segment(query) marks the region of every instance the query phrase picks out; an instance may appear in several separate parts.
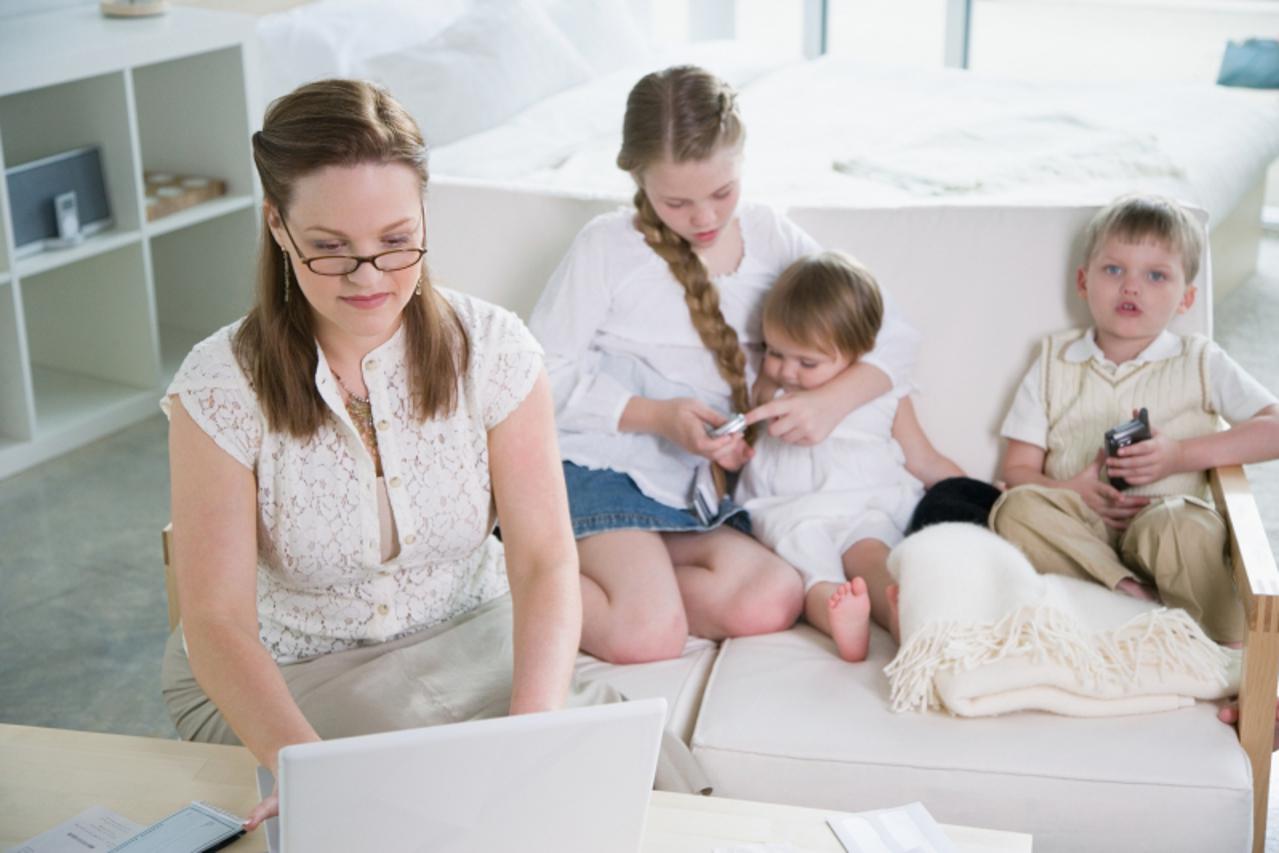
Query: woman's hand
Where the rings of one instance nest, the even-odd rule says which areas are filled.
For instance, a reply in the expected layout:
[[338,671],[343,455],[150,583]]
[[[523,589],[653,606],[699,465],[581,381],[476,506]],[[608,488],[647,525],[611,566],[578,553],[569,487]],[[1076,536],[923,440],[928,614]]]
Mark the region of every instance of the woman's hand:
[[1080,473],[1063,484],[1080,495],[1086,505],[1101,517],[1106,526],[1116,530],[1125,530],[1132,518],[1149,504],[1150,498],[1142,496],[1128,495],[1099,479],[1101,467],[1106,458],[1104,451],[1099,450],[1092,463]]
[[728,437],[732,440],[721,450],[710,456],[711,460],[727,471],[738,471],[754,456],[754,450],[746,441],[742,434],[736,434]]
[[1163,479],[1184,469],[1181,443],[1152,426],[1150,439],[1119,448],[1117,456],[1109,457],[1106,463],[1107,473],[1112,477],[1120,477],[1132,485],[1145,485]]
[[254,830],[267,819],[278,816],[279,812],[278,781],[271,793],[252,810],[244,824],[245,831],[250,832]]

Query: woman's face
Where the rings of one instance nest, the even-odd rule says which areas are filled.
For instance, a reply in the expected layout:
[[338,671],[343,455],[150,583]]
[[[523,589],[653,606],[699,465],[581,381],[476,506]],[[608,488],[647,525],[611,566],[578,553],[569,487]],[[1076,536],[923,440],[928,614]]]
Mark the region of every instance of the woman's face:
[[298,288],[314,311],[317,337],[323,342],[340,340],[372,349],[388,340],[399,327],[404,306],[413,295],[422,274],[422,260],[400,270],[382,271],[365,262],[346,275],[327,276],[310,271],[301,259],[332,255],[369,256],[398,249],[422,248],[425,244],[421,183],[413,168],[401,163],[367,163],[351,166],[329,166],[307,175],[295,182],[293,200],[285,212],[268,207],[268,221],[278,245],[288,252]]
[[706,250],[714,245],[732,221],[740,196],[742,154],[740,146],[721,146],[712,156],[704,160],[679,163],[663,160],[644,169],[642,185],[660,220],[675,233],[689,242],[695,250]]

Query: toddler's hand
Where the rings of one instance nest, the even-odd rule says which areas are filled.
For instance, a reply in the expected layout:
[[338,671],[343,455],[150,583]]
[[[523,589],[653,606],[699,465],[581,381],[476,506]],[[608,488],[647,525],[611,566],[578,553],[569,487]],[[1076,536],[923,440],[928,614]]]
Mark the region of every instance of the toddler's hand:
[[1108,527],[1118,530],[1125,530],[1132,518],[1149,504],[1150,498],[1142,496],[1128,495],[1099,479],[1101,467],[1106,458],[1103,450],[1099,450],[1093,462],[1077,476],[1065,482],[1066,486],[1079,494],[1087,506],[1099,515]]
[[1115,457],[1110,457],[1105,464],[1110,477],[1120,477],[1132,485],[1145,485],[1157,481],[1182,470],[1182,452],[1180,443],[1152,426],[1150,439],[1120,448]]

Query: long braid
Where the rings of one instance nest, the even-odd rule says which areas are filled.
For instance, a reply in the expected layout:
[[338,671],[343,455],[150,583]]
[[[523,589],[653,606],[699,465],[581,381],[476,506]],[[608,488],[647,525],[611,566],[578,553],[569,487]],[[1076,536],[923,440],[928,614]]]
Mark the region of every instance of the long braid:
[[703,343],[714,356],[718,372],[730,387],[733,405],[736,411],[744,412],[750,409],[749,390],[745,379],[746,358],[735,330],[725,319],[720,307],[719,294],[711,280],[703,262],[693,251],[689,243],[661,222],[643,189],[638,189],[634,198],[638,214],[636,223],[648,246],[668,264],[674,277],[684,288],[684,295],[692,323]]

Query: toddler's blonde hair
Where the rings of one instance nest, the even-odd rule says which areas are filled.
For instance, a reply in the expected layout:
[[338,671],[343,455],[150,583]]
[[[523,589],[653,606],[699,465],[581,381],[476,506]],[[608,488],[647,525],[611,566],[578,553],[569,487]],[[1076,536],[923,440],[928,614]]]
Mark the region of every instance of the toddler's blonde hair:
[[1085,229],[1084,266],[1091,264],[1105,241],[1114,238],[1129,244],[1153,239],[1166,244],[1174,252],[1180,254],[1186,283],[1191,284],[1198,273],[1204,244],[1204,232],[1198,220],[1176,201],[1162,196],[1133,194],[1120,197],[1096,214]]
[[766,297],[762,317],[766,339],[768,328],[779,330],[796,343],[831,354],[840,354],[854,361],[872,349],[883,320],[883,300],[877,281],[867,268],[849,255],[836,251],[825,251],[801,258],[793,263],[783,272]]

